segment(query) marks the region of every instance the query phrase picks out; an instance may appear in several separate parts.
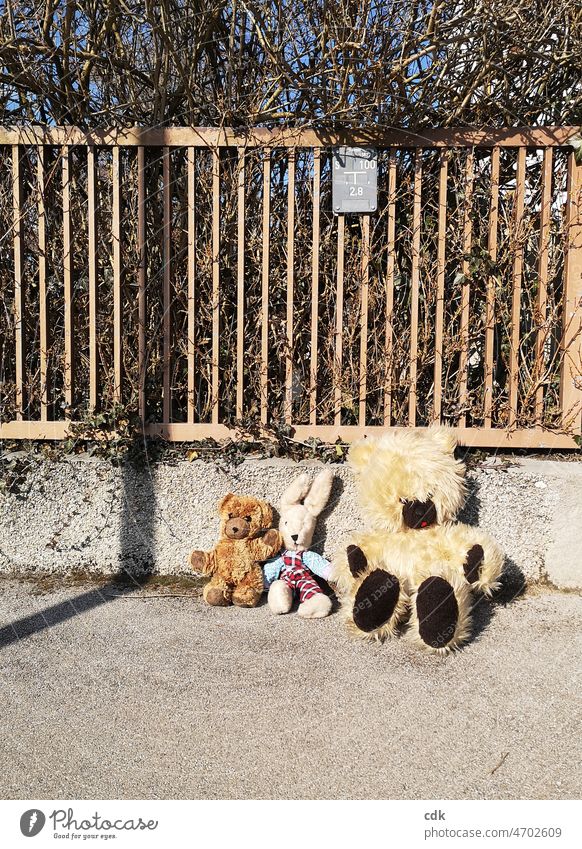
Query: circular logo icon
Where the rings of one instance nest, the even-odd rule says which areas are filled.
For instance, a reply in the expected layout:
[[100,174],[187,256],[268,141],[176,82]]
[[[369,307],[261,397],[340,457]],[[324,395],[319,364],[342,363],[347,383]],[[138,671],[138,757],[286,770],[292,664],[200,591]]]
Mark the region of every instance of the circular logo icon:
[[20,821],[20,828],[23,835],[32,837],[38,835],[44,826],[46,821],[46,817],[42,811],[38,809],[31,809],[22,814]]

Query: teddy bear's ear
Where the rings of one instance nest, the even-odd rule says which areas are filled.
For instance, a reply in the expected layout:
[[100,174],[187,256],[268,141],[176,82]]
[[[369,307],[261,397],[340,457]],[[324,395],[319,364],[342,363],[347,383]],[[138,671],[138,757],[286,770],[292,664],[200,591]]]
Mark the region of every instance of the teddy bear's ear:
[[359,472],[366,468],[369,463],[375,448],[375,439],[364,438],[355,442],[349,450],[348,458],[351,468],[355,471]]
[[228,493],[219,501],[218,506],[218,512],[221,513],[226,509],[230,501],[235,498],[234,494]]
[[286,490],[282,494],[280,503],[281,511],[283,511],[290,507],[303,502],[309,491],[310,487],[310,477],[304,472],[292,482]]
[[428,428],[428,432],[434,443],[442,450],[453,455],[457,444],[457,440],[453,431],[451,428],[445,425],[432,425]]
[[304,503],[308,510],[315,516],[319,515],[328,502],[333,482],[333,474],[331,470],[326,468],[321,471],[316,477],[313,482]]

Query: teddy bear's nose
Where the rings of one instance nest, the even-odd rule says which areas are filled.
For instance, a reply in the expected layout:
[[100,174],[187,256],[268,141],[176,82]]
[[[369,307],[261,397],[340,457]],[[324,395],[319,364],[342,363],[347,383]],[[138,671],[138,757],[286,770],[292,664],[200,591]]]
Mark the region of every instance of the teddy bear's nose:
[[405,501],[403,508],[403,518],[406,525],[412,529],[417,529],[429,527],[437,522],[437,516],[436,509],[433,502],[430,499],[425,502],[416,501]]
[[291,539],[295,542],[297,542],[299,534],[294,534],[292,536],[291,534]]

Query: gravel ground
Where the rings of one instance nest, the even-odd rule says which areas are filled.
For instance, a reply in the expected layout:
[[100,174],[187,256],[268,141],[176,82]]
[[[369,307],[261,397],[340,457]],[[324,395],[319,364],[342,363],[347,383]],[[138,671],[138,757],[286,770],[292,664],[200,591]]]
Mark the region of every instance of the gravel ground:
[[302,621],[295,615],[273,618],[265,605],[255,610],[209,608],[200,601],[198,589],[190,598],[152,598],[152,593],[170,592],[169,586],[141,589],[124,599],[118,587],[88,585],[40,587],[30,581],[0,580],[0,714],[2,718],[0,795],[4,798],[505,798],[580,798],[582,768],[580,663],[582,607],[581,595],[535,589],[509,605],[480,605],[476,640],[447,660],[418,654],[400,641],[371,646],[349,641],[337,614],[320,621]]

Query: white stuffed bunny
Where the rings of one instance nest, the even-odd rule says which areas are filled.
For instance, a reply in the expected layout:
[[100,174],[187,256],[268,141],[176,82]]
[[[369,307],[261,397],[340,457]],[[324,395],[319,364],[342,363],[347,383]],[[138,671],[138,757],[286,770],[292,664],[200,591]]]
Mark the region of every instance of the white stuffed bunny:
[[279,530],[282,536],[285,548],[278,556],[264,563],[264,581],[268,594],[268,604],[274,614],[284,614],[290,612],[293,602],[294,592],[298,592],[300,603],[297,614],[305,618],[321,618],[330,614],[332,605],[331,601],[313,578],[313,573],[326,580],[331,572],[331,563],[315,552],[307,550],[312,541],[317,518],[328,502],[333,480],[333,473],[327,468],[320,472],[313,482],[307,474],[301,474],[287,489],[281,497]]

